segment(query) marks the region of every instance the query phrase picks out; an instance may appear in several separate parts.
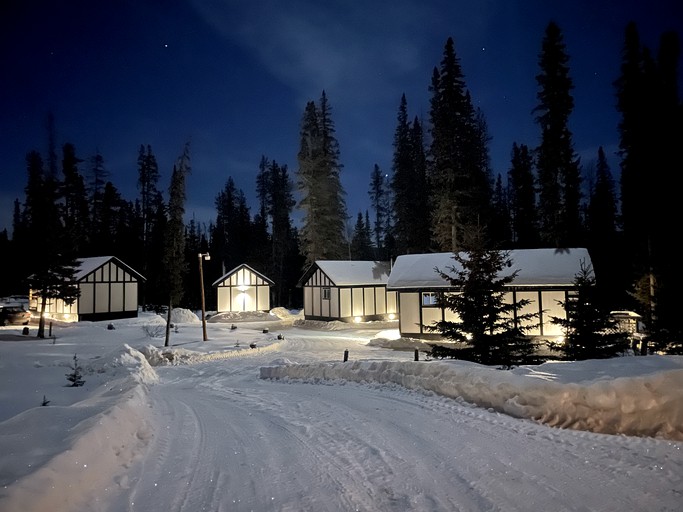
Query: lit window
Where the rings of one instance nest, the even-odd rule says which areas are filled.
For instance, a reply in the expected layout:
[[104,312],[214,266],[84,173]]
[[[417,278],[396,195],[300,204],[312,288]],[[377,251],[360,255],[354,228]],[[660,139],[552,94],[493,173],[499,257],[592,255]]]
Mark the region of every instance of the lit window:
[[330,300],[331,295],[330,288],[328,287],[323,287],[322,290],[322,299],[325,300]]
[[423,292],[422,295],[422,305],[425,306],[433,306],[437,305],[437,297],[435,292]]

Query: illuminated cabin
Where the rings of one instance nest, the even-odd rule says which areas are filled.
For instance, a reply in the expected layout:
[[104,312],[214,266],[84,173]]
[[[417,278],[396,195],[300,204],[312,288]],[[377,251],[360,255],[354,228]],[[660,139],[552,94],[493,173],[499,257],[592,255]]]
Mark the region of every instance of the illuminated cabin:
[[270,287],[275,283],[246,264],[241,264],[215,281],[212,286],[217,289],[217,312],[245,312],[270,311]]
[[306,319],[327,321],[336,320],[349,322],[354,321],[393,320],[397,313],[396,293],[387,291],[387,283],[391,266],[388,262],[328,260],[319,260],[312,264],[306,271],[296,286],[303,287],[304,305],[304,315]]
[[[559,302],[565,302],[576,290],[574,282],[583,265],[591,268],[591,261],[588,251],[584,248],[564,249],[525,249],[508,251],[512,263],[508,273],[504,270],[500,275],[509,275],[518,270],[515,280],[509,285],[508,300],[520,301],[526,298],[530,303],[519,310],[519,314],[538,313],[539,317],[533,323],[538,323],[537,327],[527,329],[525,333],[530,336],[546,336],[551,338],[563,335],[561,326],[551,323],[551,316],[566,318],[566,311]],[[429,339],[440,338],[440,333],[431,331],[426,328],[440,321],[458,321],[455,313],[438,305],[437,296],[441,293],[457,293],[450,283],[439,275],[435,269],[439,269],[447,274],[453,274],[452,268],[461,269],[460,265],[453,257],[453,253],[406,254],[397,257],[387,284],[387,289],[398,294],[399,316],[399,329],[402,336]]]
[[[138,293],[139,283],[146,280],[143,276],[126,264],[114,256],[103,256],[77,259],[78,266],[73,278],[78,284],[80,295],[75,302],[69,305],[58,299],[51,299],[47,302],[45,315],[50,318],[67,321],[97,321],[113,319],[138,317]],[[39,298],[34,298],[31,293],[30,309],[38,311],[40,307]]]

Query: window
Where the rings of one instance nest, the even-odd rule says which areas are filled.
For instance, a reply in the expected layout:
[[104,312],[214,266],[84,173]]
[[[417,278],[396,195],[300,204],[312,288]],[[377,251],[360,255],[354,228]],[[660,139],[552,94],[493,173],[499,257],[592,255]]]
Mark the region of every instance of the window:
[[322,299],[325,300],[330,300],[331,293],[329,287],[323,287],[322,290]]
[[422,295],[422,305],[425,306],[436,306],[437,304],[437,297],[435,292],[423,292]]

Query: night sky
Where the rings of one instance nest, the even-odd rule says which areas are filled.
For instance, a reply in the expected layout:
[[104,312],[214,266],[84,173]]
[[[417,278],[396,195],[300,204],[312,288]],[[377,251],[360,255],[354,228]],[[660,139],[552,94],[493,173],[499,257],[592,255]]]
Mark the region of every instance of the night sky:
[[79,157],[86,160],[100,150],[113,183],[129,201],[136,197],[138,146],[151,144],[161,170],[160,189],[167,193],[172,166],[187,140],[191,140],[192,175],[188,178],[186,216],[207,223],[215,218],[214,199],[230,175],[245,193],[255,214],[255,177],[262,154],[288,167],[295,178],[300,122],[307,100],[317,101],[326,90],[341,151],[342,174],[351,226],[358,212],[369,208],[368,189],[374,163],[390,173],[397,112],[402,92],[407,96],[409,119],[417,115],[428,125],[431,71],[440,63],[447,38],[452,37],[474,103],[484,111],[491,137],[490,153],[494,175],[508,173],[512,142],[537,146],[540,131],[531,112],[537,103],[538,56],[547,22],[556,21],[563,32],[574,89],[575,108],[570,121],[576,151],[586,167],[596,158],[599,145],[605,148],[614,176],[618,177],[616,104],[613,83],[618,76],[626,22],[635,20],[643,43],[656,52],[662,31],[675,30],[683,36],[683,1],[603,0],[560,2],[544,0],[413,1],[405,0],[328,0],[246,1],[218,0],[53,1],[5,0],[0,8],[0,174],[0,229],[10,229],[14,199],[23,200],[26,181],[25,154],[34,149],[47,154],[46,114],[54,113],[60,160],[62,143],[73,142]]

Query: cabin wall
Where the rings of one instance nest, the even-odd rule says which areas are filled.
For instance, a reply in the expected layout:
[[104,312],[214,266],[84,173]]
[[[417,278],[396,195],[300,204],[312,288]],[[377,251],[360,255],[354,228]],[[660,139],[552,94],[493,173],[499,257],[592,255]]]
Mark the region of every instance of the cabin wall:
[[[457,314],[436,304],[436,289],[424,290],[398,291],[399,303],[399,329],[402,336],[429,338],[441,337],[438,333],[430,331],[427,327],[443,320],[448,321],[458,321]],[[538,323],[534,328],[527,327],[526,334],[532,336],[545,336],[552,337],[562,335],[562,327],[551,322],[552,317],[566,318],[566,312],[559,302],[566,302],[569,289],[557,289],[551,290],[529,287],[523,289],[512,289],[506,296],[506,303],[528,299],[529,303],[518,311],[519,315],[530,313],[539,315],[536,320],[526,322],[527,326]]]
[[223,281],[216,285],[217,297],[217,312],[239,312],[270,311],[270,283],[265,280],[247,268],[240,268],[226,277]]
[[395,292],[387,292],[385,285],[371,286],[337,286],[318,268],[304,284],[304,314],[306,319],[352,321],[357,318],[362,321],[379,319],[383,319],[390,314],[395,315],[397,311],[397,301]]
[[[131,317],[137,316],[138,306],[138,283],[137,278],[118,265],[114,261],[110,261],[82,278],[78,283],[80,294],[79,298],[73,303],[69,305],[60,299],[49,300],[46,306],[46,315],[53,318],[67,321],[90,320],[100,320]],[[32,304],[32,309],[40,310],[39,298]]]

